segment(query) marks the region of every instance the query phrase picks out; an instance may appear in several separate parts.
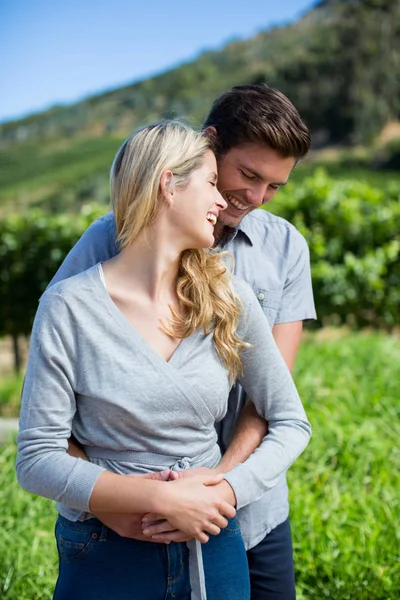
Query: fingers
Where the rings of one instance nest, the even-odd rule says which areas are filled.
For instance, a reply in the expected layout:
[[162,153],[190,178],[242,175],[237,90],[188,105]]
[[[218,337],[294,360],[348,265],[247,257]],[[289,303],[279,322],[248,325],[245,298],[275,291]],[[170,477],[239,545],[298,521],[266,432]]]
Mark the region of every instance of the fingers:
[[225,516],[226,517],[231,519],[231,518],[235,517],[236,513],[236,509],[230,504],[228,502],[222,501],[218,508],[220,514]]
[[221,529],[225,528],[228,524],[228,520],[223,516],[219,514],[213,518],[213,523]]
[[194,538],[178,530],[175,530],[170,532],[154,535],[149,539],[159,542],[167,543],[174,542],[186,542]]
[[148,523],[144,524],[143,531],[144,535],[154,536],[154,535],[168,532],[176,530],[176,528],[170,524],[167,520],[163,520],[156,523]]
[[202,480],[203,485],[209,486],[218,484],[222,481],[224,477],[224,476],[223,472],[219,474],[215,474],[208,476],[203,476],[203,482]]
[[160,472],[149,473],[133,474],[129,474],[126,476],[131,477],[156,480],[161,481],[169,481],[172,472],[168,469],[165,470]]
[[[162,521],[149,522],[143,523],[143,534],[157,540],[183,541],[182,539],[177,540],[178,534],[179,533],[181,537],[185,537],[185,542],[192,537],[178,530],[166,520],[160,520]],[[212,521],[204,525],[204,531],[213,535],[218,535],[222,529],[228,525],[228,519],[217,513],[212,519]],[[174,540],[172,540],[169,536],[171,532],[175,532]]]
[[161,515],[156,513],[146,513],[142,518],[142,523],[151,523],[155,522],[164,521],[165,519],[165,515]]
[[152,473],[150,474],[150,478],[154,480],[169,481],[172,472],[168,469],[165,470],[160,472]]
[[201,532],[195,536],[195,539],[202,543],[206,543],[209,541],[209,537],[205,532]]
[[218,536],[221,531],[221,530],[218,526],[213,523],[210,523],[205,526],[204,532],[210,533],[211,535]]

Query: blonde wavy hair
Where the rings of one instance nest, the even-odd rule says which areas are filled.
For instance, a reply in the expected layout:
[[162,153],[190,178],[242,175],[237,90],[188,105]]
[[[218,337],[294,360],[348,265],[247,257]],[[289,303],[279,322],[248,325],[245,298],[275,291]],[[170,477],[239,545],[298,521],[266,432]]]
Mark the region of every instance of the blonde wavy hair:
[[[177,121],[164,121],[136,130],[120,147],[112,164],[110,176],[111,198],[116,222],[117,240],[121,249],[127,246],[147,227],[154,221],[162,204],[160,182],[161,176],[167,169],[173,173],[172,186],[183,188],[188,185],[192,172],[201,166],[205,155],[213,147],[210,139]],[[231,284],[231,275],[223,258],[224,253],[202,249],[189,249],[182,252],[177,281],[177,293],[182,309],[178,311],[171,307],[172,317],[162,323],[163,330],[172,337],[182,339],[190,336],[200,327],[207,334],[212,332],[217,353],[228,370],[232,382],[242,371],[240,353],[248,344],[240,340],[236,333],[239,317],[243,307]]]

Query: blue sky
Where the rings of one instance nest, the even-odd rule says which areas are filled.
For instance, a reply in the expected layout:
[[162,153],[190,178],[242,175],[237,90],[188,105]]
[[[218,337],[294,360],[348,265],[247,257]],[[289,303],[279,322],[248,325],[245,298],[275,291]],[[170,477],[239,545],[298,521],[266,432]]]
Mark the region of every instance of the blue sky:
[[194,58],[205,49],[217,49],[235,37],[246,38],[274,24],[281,24],[295,19],[314,4],[315,0],[289,0],[283,1],[247,0],[240,2],[229,0],[202,0],[194,3],[189,0],[140,0],[1,0],[0,5],[0,78],[2,90],[0,97],[0,122],[42,110],[58,103],[71,103],[89,95],[136,81]]

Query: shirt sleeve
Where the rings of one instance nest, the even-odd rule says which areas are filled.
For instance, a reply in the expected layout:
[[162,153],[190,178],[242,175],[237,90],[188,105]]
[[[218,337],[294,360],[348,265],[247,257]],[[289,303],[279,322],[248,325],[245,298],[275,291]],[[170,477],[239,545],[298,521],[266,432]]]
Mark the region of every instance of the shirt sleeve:
[[66,257],[48,286],[48,288],[52,286],[56,283],[82,272],[100,262],[108,260],[118,253],[118,248],[116,242],[116,231],[113,213],[109,212],[104,216],[98,219],[90,225]]
[[306,240],[294,227],[291,231],[289,254],[289,266],[286,280],[284,286],[279,309],[275,320],[275,324],[293,322],[303,320],[316,319],[316,314],[313,295],[311,274],[309,249]]
[[244,332],[240,337],[252,346],[242,352],[243,374],[239,381],[254,404],[259,415],[268,421],[269,429],[262,443],[246,461],[234,467],[225,477],[235,492],[238,509],[259,499],[264,493],[275,485],[280,477],[300,455],[307,445],[311,435],[311,429],[299,396],[289,371],[275,343],[268,323],[250,287],[245,293],[246,299],[246,311]]
[[43,295],[39,305],[32,332],[27,370],[23,389],[18,440],[18,453],[16,465],[17,477],[21,486],[32,493],[47,497],[82,511],[89,512],[89,500],[94,486],[99,476],[104,469],[89,462],[69,456],[67,451],[76,405],[74,389],[74,362],[80,355],[74,339],[72,318],[64,299],[58,294],[51,290]]

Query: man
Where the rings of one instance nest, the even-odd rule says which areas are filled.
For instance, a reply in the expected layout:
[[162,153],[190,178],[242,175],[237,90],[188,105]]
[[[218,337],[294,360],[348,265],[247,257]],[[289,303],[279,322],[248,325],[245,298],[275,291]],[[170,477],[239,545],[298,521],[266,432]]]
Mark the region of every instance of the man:
[[[235,273],[251,285],[272,328],[274,338],[288,367],[292,372],[302,332],[303,320],[315,318],[307,243],[299,232],[285,220],[258,209],[262,205],[270,202],[280,187],[285,185],[296,162],[307,154],[310,146],[310,134],[291,102],[279,91],[264,85],[237,86],[215,100],[203,128],[214,139],[218,163],[218,187],[228,206],[221,214],[215,227],[216,245],[235,254]],[[243,537],[247,548],[253,600],[290,600],[295,598],[294,573],[286,479],[283,475],[259,500],[237,510]],[[267,425],[257,414],[240,387],[236,386],[230,394],[228,412],[219,429],[221,448],[226,451],[218,469],[227,471],[245,460],[260,444],[267,431]],[[118,253],[113,215],[109,213],[91,226],[68,255],[52,282],[64,279]],[[135,522],[108,514],[106,524],[124,536],[141,537]],[[179,532],[170,532],[167,527],[158,539],[180,541]],[[160,534],[163,524],[148,530]],[[262,479],[262,474],[254,472],[254,477]]]

